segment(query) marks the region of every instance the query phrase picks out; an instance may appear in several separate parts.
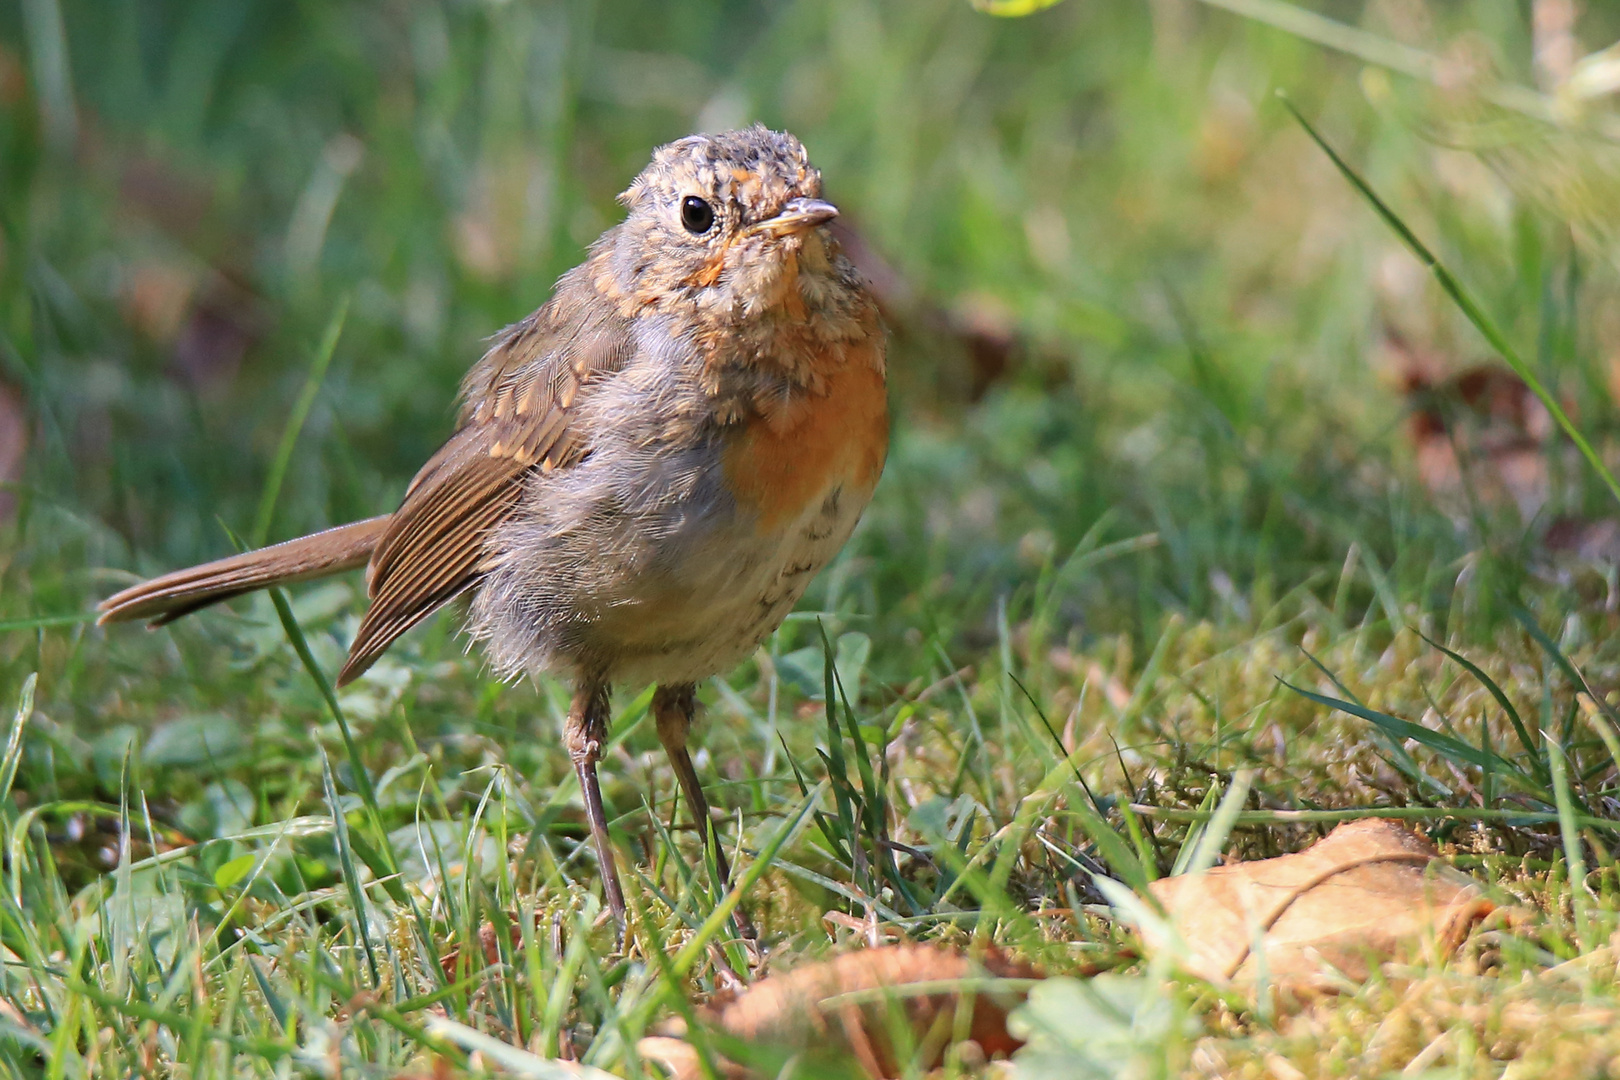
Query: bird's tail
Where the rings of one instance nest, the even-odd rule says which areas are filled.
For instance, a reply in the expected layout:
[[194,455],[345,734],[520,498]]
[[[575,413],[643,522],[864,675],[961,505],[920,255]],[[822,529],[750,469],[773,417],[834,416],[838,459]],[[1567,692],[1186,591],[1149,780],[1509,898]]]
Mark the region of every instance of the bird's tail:
[[271,586],[316,578],[364,565],[387,527],[388,514],[322,531],[311,535],[164,575],[125,589],[99,604],[98,624],[147,618],[152,626],[165,624],[208,605]]

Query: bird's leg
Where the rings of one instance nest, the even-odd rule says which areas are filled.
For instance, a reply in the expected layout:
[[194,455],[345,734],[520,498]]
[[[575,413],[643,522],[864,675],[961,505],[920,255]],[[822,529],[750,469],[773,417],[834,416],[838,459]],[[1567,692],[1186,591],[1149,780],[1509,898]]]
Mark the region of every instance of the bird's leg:
[[687,740],[695,714],[695,687],[691,684],[658,687],[652,701],[657,733],[678,779],[699,833],[700,841],[706,850],[712,840],[719,875],[723,883],[729,884],[730,872],[726,857],[713,830],[707,802],[687,748]]
[[[729,864],[712,822],[706,798],[687,748],[687,740],[696,712],[695,686],[688,684],[662,685],[657,688],[652,701],[657,733],[678,779],[695,821],[705,851],[712,845],[719,879],[724,887],[729,887],[731,879]],[[733,916],[740,936],[750,939],[756,938],[756,931],[740,905]]]
[[606,737],[611,708],[608,684],[597,679],[582,677],[574,695],[565,726],[565,740],[581,786],[586,815],[598,861],[607,903],[621,931],[626,922],[626,906],[610,842],[596,767]]

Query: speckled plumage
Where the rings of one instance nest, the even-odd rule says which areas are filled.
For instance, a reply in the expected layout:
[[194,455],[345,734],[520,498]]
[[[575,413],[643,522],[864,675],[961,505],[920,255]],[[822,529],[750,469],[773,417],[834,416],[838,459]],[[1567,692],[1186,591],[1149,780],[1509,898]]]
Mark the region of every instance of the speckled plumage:
[[[881,473],[887,441],[884,340],[874,301],[822,225],[836,211],[821,200],[821,179],[796,138],[759,127],[686,138],[662,147],[622,196],[628,217],[601,237],[540,310],[501,333],[464,382],[459,428],[416,476],[397,512],[143,583],[105,601],[102,618],[165,620],[265,585],[366,564],[370,603],[339,679],[343,683],[362,673],[399,635],[459,594],[472,590],[469,627],[500,674],[554,671],[574,676],[578,690],[568,732],[604,866],[612,871],[593,768],[605,726],[608,683],[663,684],[654,704],[660,733],[694,808],[704,807],[684,746],[693,706],[691,683],[734,667],[771,633],[849,536]],[[683,217],[683,202],[705,201],[713,224],[695,231]],[[605,875],[615,910],[623,908],[612,872]]]

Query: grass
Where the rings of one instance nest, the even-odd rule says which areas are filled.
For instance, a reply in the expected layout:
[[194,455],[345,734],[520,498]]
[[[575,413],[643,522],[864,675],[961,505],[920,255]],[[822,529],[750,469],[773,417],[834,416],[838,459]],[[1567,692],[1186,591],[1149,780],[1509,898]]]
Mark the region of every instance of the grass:
[[[1620,421],[1612,107],[1583,93],[1602,65],[1536,60],[1524,4],[1448,3],[1080,3],[1003,21],[951,0],[903,5],[557,3],[340,5],[32,1],[0,12],[0,419],[29,438],[0,552],[0,696],[16,705],[0,762],[0,1064],[16,1076],[566,1073],[554,1058],[637,1076],[636,1039],[750,969],[728,915],[740,901],[760,928],[770,971],[862,943],[861,921],[913,939],[994,944],[1059,976],[1029,1006],[1038,1038],[1010,1075],[1180,1076],[1602,1076],[1620,1057],[1611,937],[1620,926],[1616,561],[1608,535]],[[698,759],[742,879],[728,895],[708,873],[649,724],[646,692],[621,693],[603,777],[633,913],[624,950],[605,918],[561,732],[565,687],[492,682],[442,615],[339,693],[329,683],[358,620],[358,582],[347,578],[253,598],[153,633],[89,628],[80,612],[136,574],[386,510],[450,424],[453,386],[487,334],[527,312],[615,214],[611,198],[661,140],[756,116],[807,141],[844,212],[922,300],[894,310],[895,448],[859,536],[757,658],[704,688]],[[1194,864],[1282,854],[1371,812],[1406,819],[1523,918],[1475,938],[1451,962],[1385,968],[1368,984],[1286,1015],[1140,958],[1121,891]],[[1413,370],[1438,377],[1493,357],[1544,389],[1551,423],[1510,437],[1445,393],[1403,394]],[[1447,419],[1454,474],[1410,437],[1429,408]],[[1591,4],[1573,30],[1588,50],[1620,36],[1614,12]],[[947,328],[966,324],[1007,345],[1005,372]]]

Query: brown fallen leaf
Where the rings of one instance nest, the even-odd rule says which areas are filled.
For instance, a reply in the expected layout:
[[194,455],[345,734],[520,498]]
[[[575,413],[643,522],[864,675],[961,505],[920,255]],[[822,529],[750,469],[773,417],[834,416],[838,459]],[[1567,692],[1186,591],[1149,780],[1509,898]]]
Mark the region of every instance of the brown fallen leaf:
[[[699,1080],[704,1074],[699,1054],[695,1047],[681,1038],[670,1036],[649,1036],[640,1039],[637,1045],[637,1054],[645,1060],[654,1062],[662,1066],[673,1080]],[[716,1065],[719,1076],[724,1080],[748,1080],[750,1073],[745,1069],[731,1062],[719,1061]]]
[[[1252,983],[1260,966],[1252,944],[1261,939],[1268,982],[1284,993],[1303,998],[1331,990],[1338,984],[1333,972],[1359,982],[1385,960],[1449,957],[1475,925],[1495,909],[1473,880],[1438,861],[1434,847],[1399,823],[1382,818],[1342,824],[1306,851],[1277,858],[1216,868],[1202,874],[1161,879],[1149,887],[1190,950],[1185,965],[1190,972],[1216,983]],[[1151,949],[1167,945],[1149,930],[1144,935]]]
[[[753,1045],[768,1045],[854,1059],[867,1077],[897,1077],[904,1064],[892,1041],[895,1021],[901,1018],[918,1052],[911,1063],[932,1069],[942,1063],[962,1007],[972,1011],[964,1019],[968,1038],[987,1056],[1010,1053],[1022,1044],[1007,1031],[1006,1016],[1026,996],[1022,990],[980,989],[970,995],[947,983],[984,977],[1033,978],[1037,972],[996,952],[977,958],[934,945],[904,944],[856,951],[765,979],[732,996],[720,998],[699,1014],[700,1022],[720,1034]],[[637,1049],[645,1057],[665,1064],[676,1080],[701,1077],[696,1053],[683,1040],[659,1037],[642,1040]],[[730,1079],[752,1075],[734,1066],[722,1073]]]
[[[1523,522],[1532,522],[1553,495],[1547,448],[1556,430],[1551,414],[1518,375],[1502,364],[1487,362],[1456,369],[1439,356],[1421,350],[1391,332],[1383,343],[1408,404],[1407,431],[1419,477],[1444,510],[1456,516],[1473,513],[1472,507],[1516,507]],[[1564,408],[1573,416],[1577,411],[1577,402],[1565,401]]]

